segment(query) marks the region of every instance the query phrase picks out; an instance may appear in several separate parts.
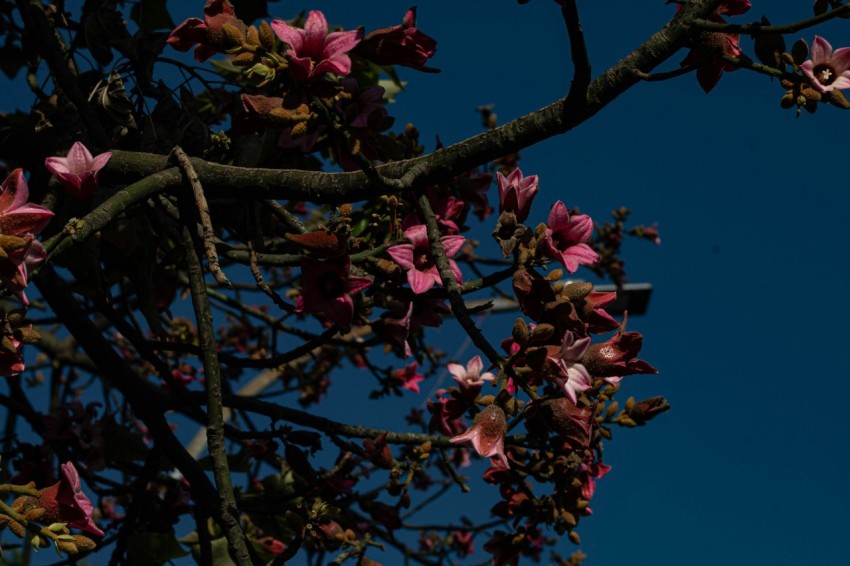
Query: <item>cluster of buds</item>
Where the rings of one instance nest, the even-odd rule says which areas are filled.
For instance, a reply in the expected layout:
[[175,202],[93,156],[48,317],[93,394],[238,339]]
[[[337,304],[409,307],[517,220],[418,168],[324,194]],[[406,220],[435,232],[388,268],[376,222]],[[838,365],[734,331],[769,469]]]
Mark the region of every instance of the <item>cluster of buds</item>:
[[97,526],[92,518],[93,505],[86,495],[82,492],[79,475],[72,462],[67,462],[61,466],[63,479],[53,485],[38,490],[33,482],[23,486],[3,486],[9,492],[22,494],[0,512],[0,528],[7,528],[17,536],[23,538],[28,530],[32,535],[30,542],[34,549],[45,548],[53,544],[59,554],[66,552],[73,555],[94,550],[97,546],[94,540],[88,536],[80,534],[72,534],[70,528],[78,529],[100,538],[105,534]]

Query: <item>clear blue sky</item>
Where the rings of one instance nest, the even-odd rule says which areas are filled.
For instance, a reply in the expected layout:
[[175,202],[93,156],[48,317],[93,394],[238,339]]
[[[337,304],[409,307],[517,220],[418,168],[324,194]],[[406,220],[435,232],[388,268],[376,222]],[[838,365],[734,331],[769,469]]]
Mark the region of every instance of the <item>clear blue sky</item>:
[[[614,207],[629,206],[635,222],[659,222],[663,243],[659,248],[643,242],[625,247],[630,281],[651,281],[655,288],[648,315],[630,320],[630,328],[646,335],[642,357],[661,370],[660,375],[625,377],[621,398],[665,395],[674,408],[645,428],[617,431],[604,456],[613,469],[598,485],[591,516],[578,528],[589,564],[671,565],[762,564],[846,564],[846,509],[850,505],[848,427],[842,404],[850,396],[843,323],[850,316],[847,219],[850,197],[843,174],[850,114],[828,107],[800,117],[778,107],[782,89],[768,78],[741,71],[725,75],[711,95],[704,95],[693,76],[636,86],[577,130],[522,152],[522,172],[540,175],[540,190],[530,220],[543,221],[551,203],[559,198],[603,221]],[[430,151],[437,134],[447,145],[480,132],[475,106],[493,102],[501,123],[551,103],[566,92],[571,77],[567,41],[557,6],[550,0],[534,0],[524,7],[511,0],[455,2],[436,0],[419,5],[419,27],[438,40],[437,76],[402,71],[410,86],[390,109],[400,125],[414,121]],[[675,8],[662,2],[607,1],[579,3],[595,77],[669,20]],[[290,18],[302,7],[323,10],[331,23],[372,29],[398,23],[409,4],[389,1],[337,2],[271,3],[274,17]],[[810,17],[811,2],[761,2],[737,21],[749,22],[765,14],[776,24]],[[368,424],[382,417],[366,404],[353,414],[349,389],[340,386],[328,396],[329,410],[347,408],[339,419]],[[495,504],[495,488],[480,485],[471,496],[452,495],[448,515]],[[845,20],[819,30],[836,48],[850,43]],[[182,5],[174,20],[201,15],[203,1]],[[509,335],[510,319],[487,323],[493,339]],[[488,228],[474,233],[495,256]],[[461,335],[443,332],[449,352]],[[573,547],[566,539],[558,550],[566,556]],[[752,54],[752,41],[742,38],[743,49]],[[685,52],[667,62],[674,69]],[[800,33],[811,44],[813,29]],[[423,398],[434,384],[424,383]]]

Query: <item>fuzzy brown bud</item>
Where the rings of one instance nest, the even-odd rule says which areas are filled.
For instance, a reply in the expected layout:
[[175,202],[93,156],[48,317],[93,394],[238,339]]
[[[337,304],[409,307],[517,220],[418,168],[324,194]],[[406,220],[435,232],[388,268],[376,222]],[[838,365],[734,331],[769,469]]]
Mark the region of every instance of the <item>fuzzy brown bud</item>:
[[258,32],[259,42],[266,50],[271,51],[273,50],[275,41],[275,36],[269,24],[264,19],[260,24]]

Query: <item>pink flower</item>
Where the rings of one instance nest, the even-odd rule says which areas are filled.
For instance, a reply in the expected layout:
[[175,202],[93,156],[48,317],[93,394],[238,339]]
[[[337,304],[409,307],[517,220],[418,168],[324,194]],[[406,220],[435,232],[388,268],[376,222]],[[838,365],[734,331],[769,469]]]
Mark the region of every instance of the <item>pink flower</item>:
[[237,18],[230,2],[226,0],[207,0],[204,9],[205,21],[195,18],[189,18],[172,31],[167,40],[168,44],[180,51],[188,51],[193,45],[198,44],[193,55],[197,62],[202,62],[217,52],[226,50],[230,46],[226,35],[223,29],[223,25],[230,25],[244,35],[247,28],[245,24]]
[[379,29],[369,33],[357,49],[358,54],[380,65],[401,65],[429,72],[435,72],[437,70],[424,66],[428,59],[434,55],[436,48],[436,41],[415,27],[416,7],[410,9],[405,13],[402,24],[386,28]]
[[545,232],[544,249],[549,256],[561,262],[570,273],[574,273],[580,265],[590,265],[596,263],[599,259],[597,253],[586,243],[590,241],[593,229],[592,219],[586,215],[570,215],[562,201],[558,200],[553,206],[548,217],[548,227]]
[[802,71],[810,80],[815,89],[821,92],[828,92],[836,89],[845,89],[850,88],[850,47],[843,47],[833,51],[832,46],[823,38],[816,35],[811,50],[811,59],[804,62],[800,67]]
[[537,175],[523,177],[521,170],[517,168],[506,177],[499,172],[497,174],[497,180],[500,203],[499,212],[509,211],[515,213],[517,222],[522,223],[527,219],[532,202],[539,189]]
[[581,362],[591,343],[590,337],[586,337],[577,339],[573,332],[566,331],[561,347],[556,350],[554,346],[548,347],[548,361],[554,365],[556,369],[553,379],[563,389],[565,394],[573,404],[577,404],[577,394],[589,389],[592,384],[592,379],[586,368]]
[[94,506],[82,490],[79,474],[71,461],[61,465],[63,476],[62,480],[50,487],[40,490],[38,501],[39,506],[44,508],[46,512],[42,519],[45,523],[66,522],[70,528],[79,529],[97,536],[103,536],[104,532],[98,528],[93,519]]
[[351,68],[351,60],[347,53],[362,40],[362,30],[332,32],[328,34],[328,24],[322,11],[310,11],[302,29],[291,26],[281,19],[273,20],[270,25],[278,38],[289,46],[286,52],[293,77],[297,82],[305,82],[320,79],[327,71],[342,76],[349,75]]
[[477,355],[470,359],[466,367],[455,363],[448,363],[447,368],[457,382],[465,389],[476,387],[480,388],[484,382],[492,382],[495,378],[494,374],[489,372],[481,373],[483,368],[483,363],[480,356]]
[[34,239],[34,235],[40,232],[50,221],[53,216],[53,212],[43,207],[28,202],[29,190],[21,168],[15,170],[4,180],[0,194],[0,247],[7,256],[0,261],[0,278],[6,286],[17,294],[26,306],[28,302],[23,290],[28,285],[28,272],[46,258],[46,252],[40,242]]
[[424,376],[420,373],[417,372],[418,366],[418,362],[414,362],[402,369],[396,370],[394,373],[394,377],[402,382],[402,388],[410,390],[417,394],[420,392],[419,383],[424,380]]
[[[427,229],[425,225],[418,225],[404,230],[404,235],[412,243],[393,246],[386,251],[392,259],[407,272],[407,278],[412,290],[416,294],[424,293],[435,285],[442,285],[440,275],[431,255],[431,247],[427,234]],[[458,284],[462,282],[462,275],[457,265],[451,258],[454,258],[463,246],[465,241],[464,236],[442,236],[441,241],[450,265],[451,270]]]
[[496,457],[508,467],[510,466],[504,452],[504,436],[507,430],[506,418],[503,410],[496,405],[489,405],[476,416],[472,426],[465,433],[451,438],[450,441],[454,443],[470,442],[481,457]]
[[94,158],[90,152],[81,142],[77,141],[71,147],[66,157],[49,157],[45,159],[45,166],[50,172],[58,177],[72,198],[79,200],[90,199],[98,185],[98,173],[107,163],[112,156],[111,152],[102,153]]
[[589,373],[595,376],[603,378],[610,383],[618,383],[624,375],[636,374],[657,374],[658,370],[643,360],[635,359],[642,347],[642,335],[637,332],[624,332],[620,331],[614,337],[603,343],[593,345],[589,347],[582,360]]
[[296,312],[323,313],[327,318],[343,328],[348,328],[351,323],[354,311],[352,295],[357,293],[371,285],[371,278],[350,275],[350,258],[346,257],[331,261],[320,261],[306,256],[301,260],[302,278],[302,292],[297,301]]

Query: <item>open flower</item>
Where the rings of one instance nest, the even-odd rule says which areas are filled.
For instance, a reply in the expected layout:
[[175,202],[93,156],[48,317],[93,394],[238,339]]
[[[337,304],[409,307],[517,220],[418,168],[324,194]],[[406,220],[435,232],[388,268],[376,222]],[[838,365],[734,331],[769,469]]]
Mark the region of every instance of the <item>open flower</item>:
[[101,537],[105,533],[96,525],[93,519],[94,506],[82,489],[79,474],[73,463],[69,461],[61,465],[62,479],[52,486],[40,490],[37,505],[46,511],[42,518],[42,522],[49,523],[65,522],[71,528],[75,528]]
[[428,72],[436,72],[437,70],[424,66],[428,59],[433,56],[436,50],[436,41],[422,32],[415,26],[416,18],[416,7],[410,9],[405,13],[402,24],[370,32],[356,50],[358,54],[380,65],[401,65]]
[[494,374],[489,372],[481,373],[483,368],[483,363],[480,356],[477,355],[470,359],[466,367],[455,363],[448,363],[447,368],[457,382],[465,389],[476,387],[480,388],[484,382],[492,382],[495,378]]
[[297,301],[296,312],[323,313],[327,318],[343,328],[349,327],[353,317],[354,309],[352,295],[357,293],[371,285],[371,278],[350,275],[350,260],[346,255],[344,258],[331,261],[320,261],[306,256],[301,260],[302,278],[302,292]]
[[833,51],[832,45],[820,36],[815,36],[811,51],[811,58],[803,63],[800,67],[802,71],[810,80],[815,89],[821,92],[827,92],[837,89],[845,89],[850,88],[850,47],[843,47]]
[[451,438],[450,441],[454,443],[471,442],[478,454],[484,457],[498,458],[506,467],[510,467],[504,451],[504,436],[507,430],[506,418],[503,410],[496,405],[489,405],[476,416],[472,426],[465,433]]
[[[406,270],[408,281],[414,293],[419,294],[426,292],[435,285],[442,285],[439,272],[431,254],[431,247],[427,234],[427,229],[425,225],[419,225],[406,229],[403,234],[411,243],[401,244],[389,248],[387,252],[397,264]],[[464,236],[442,236],[441,242],[450,265],[451,270],[459,285],[462,280],[462,275],[456,263],[452,260],[459,252],[465,241]]]
[[593,229],[593,220],[587,215],[570,215],[562,201],[558,201],[553,205],[548,218],[548,227],[545,232],[544,249],[549,256],[561,262],[570,273],[574,273],[580,265],[591,265],[598,261],[598,254],[586,243],[590,241]]
[[[232,6],[228,0],[207,0],[204,9],[204,21],[197,18],[189,18],[172,31],[167,40],[168,44],[180,51],[187,51],[196,44],[194,55],[197,62],[202,62],[219,51],[225,51],[233,46],[232,36],[234,31],[239,35],[244,35],[247,29],[246,25],[236,17]],[[226,24],[230,29],[224,28]]]
[[29,303],[23,291],[28,283],[28,272],[46,258],[46,253],[41,243],[34,239],[34,235],[40,232],[49,222],[53,216],[53,212],[43,207],[27,202],[29,197],[28,187],[22,169],[16,169],[4,180],[0,194],[0,278],[7,287],[18,295],[25,305]]
[[414,361],[403,369],[395,370],[393,376],[402,383],[402,388],[410,390],[418,394],[420,391],[419,383],[424,380],[424,375],[418,372],[418,362]]
[[514,212],[517,222],[522,223],[527,219],[532,202],[539,189],[537,175],[523,177],[521,170],[517,168],[506,177],[499,172],[497,174],[497,180],[500,203],[499,212]]
[[548,347],[547,360],[555,366],[554,376],[550,374],[553,380],[563,389],[565,394],[573,404],[577,404],[577,394],[589,389],[592,384],[592,378],[581,361],[591,344],[591,337],[577,338],[573,332],[566,331],[562,344],[557,350],[554,346]]
[[94,157],[82,142],[77,141],[71,147],[66,157],[49,157],[45,159],[45,166],[50,172],[58,177],[67,191],[73,199],[82,200],[91,198],[98,185],[98,173],[107,163],[112,156],[111,152],[102,153]]
[[303,29],[297,28],[280,19],[273,20],[270,25],[276,36],[290,47],[286,52],[293,77],[297,82],[305,82],[320,79],[327,71],[342,76],[348,75],[351,70],[351,60],[347,53],[362,40],[362,30],[332,32],[328,34],[328,25],[323,12],[310,10]]

